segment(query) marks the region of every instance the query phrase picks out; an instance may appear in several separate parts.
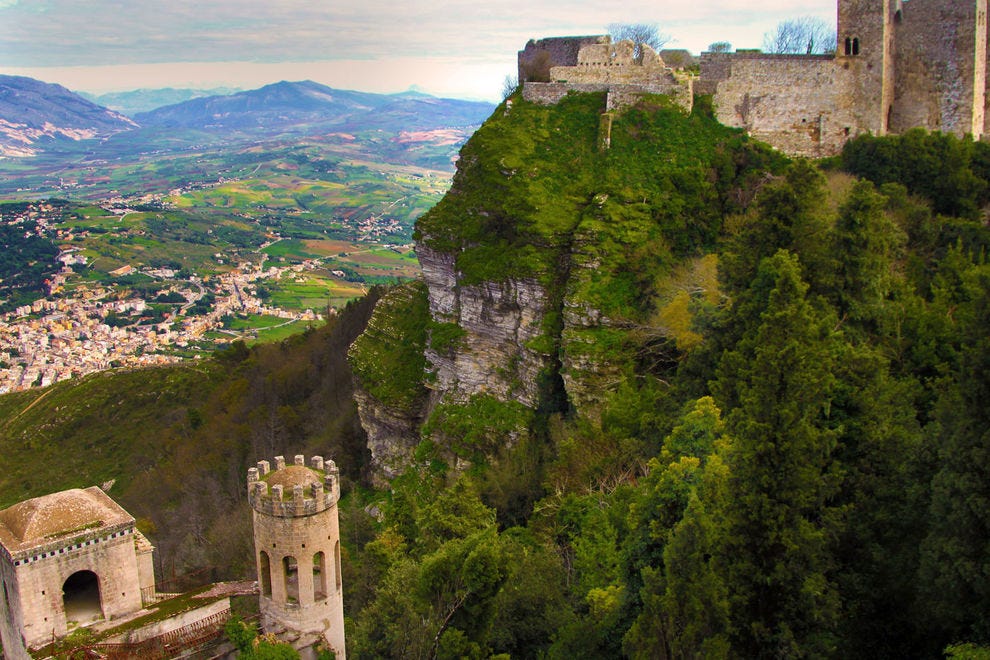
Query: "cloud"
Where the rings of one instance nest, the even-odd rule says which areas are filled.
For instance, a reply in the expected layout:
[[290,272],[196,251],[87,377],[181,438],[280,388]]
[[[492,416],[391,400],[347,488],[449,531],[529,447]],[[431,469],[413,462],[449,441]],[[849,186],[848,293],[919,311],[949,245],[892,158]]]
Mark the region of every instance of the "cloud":
[[[129,88],[154,86],[150,80],[214,80],[215,85],[253,86],[282,79],[312,78],[321,82],[376,91],[398,91],[416,83],[433,92],[472,96],[495,96],[480,89],[498,90],[503,76],[514,72],[515,53],[531,38],[603,33],[610,22],[654,22],[674,38],[669,45],[699,52],[714,41],[728,41],[738,47],[760,47],[763,34],[783,19],[796,16],[793,0],[627,0],[621,4],[587,0],[417,0],[117,0],[29,0],[0,0],[0,70],[60,82],[76,90],[125,89],[124,79],[137,81]],[[835,21],[835,0],[805,0],[799,13]],[[231,76],[237,80],[212,79],[214,73]]]
[[[693,2],[632,0],[619,4],[570,0],[493,0],[487,4],[469,0],[413,0],[397,3],[392,0],[157,0],[34,0],[26,4],[10,0],[0,0],[0,21],[8,28],[0,31],[0,60],[9,66],[103,65],[122,62],[153,63],[176,61],[298,61],[415,56],[491,56],[520,48],[529,38],[551,35],[600,33],[611,22],[658,22],[680,42],[706,24],[710,37],[701,47],[737,26],[765,25],[754,40],[756,46],[763,31],[794,13],[792,0],[697,0]],[[834,0],[811,0],[800,11],[834,19]]]

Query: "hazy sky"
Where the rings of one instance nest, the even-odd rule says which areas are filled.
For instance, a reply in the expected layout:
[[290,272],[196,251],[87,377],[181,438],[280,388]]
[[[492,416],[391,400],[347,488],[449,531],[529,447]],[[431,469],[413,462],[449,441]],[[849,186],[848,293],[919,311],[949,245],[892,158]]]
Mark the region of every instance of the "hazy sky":
[[398,92],[414,87],[436,95],[496,99],[505,76],[515,72],[515,54],[532,37],[602,34],[609,23],[656,22],[672,39],[668,47],[686,48],[697,54],[713,41],[728,41],[737,47],[760,47],[763,35],[783,19],[809,15],[835,23],[835,0],[628,0],[624,2],[571,0],[219,0],[0,0],[0,73],[31,76],[81,91],[99,92],[162,87],[254,87],[281,80],[313,80],[336,87],[378,92]]

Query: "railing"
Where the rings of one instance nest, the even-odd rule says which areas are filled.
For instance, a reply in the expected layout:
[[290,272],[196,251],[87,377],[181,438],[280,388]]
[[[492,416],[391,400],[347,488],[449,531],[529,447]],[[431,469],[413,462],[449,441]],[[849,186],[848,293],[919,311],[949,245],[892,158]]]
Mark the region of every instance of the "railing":
[[141,592],[142,604],[146,606],[175,594],[182,593],[201,586],[214,582],[219,574],[215,567],[206,567],[195,571],[177,576],[157,580],[155,585],[143,588]]
[[58,654],[58,658],[104,658],[108,660],[164,660],[174,657],[180,651],[195,647],[218,638],[223,634],[224,626],[231,614],[229,608],[183,627],[143,641],[130,643],[99,643],[83,646]]

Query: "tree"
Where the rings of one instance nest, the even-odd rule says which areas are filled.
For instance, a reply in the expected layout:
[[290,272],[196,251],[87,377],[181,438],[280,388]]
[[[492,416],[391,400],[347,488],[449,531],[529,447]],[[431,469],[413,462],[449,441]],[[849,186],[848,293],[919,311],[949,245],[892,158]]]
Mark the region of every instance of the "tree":
[[517,76],[510,75],[506,75],[503,81],[501,92],[501,96],[503,100],[507,99],[515,92],[519,85],[519,81]]
[[714,388],[725,409],[731,407],[724,426],[731,440],[724,453],[729,472],[724,496],[703,503],[716,517],[712,558],[713,582],[728,595],[729,635],[733,656],[752,658],[787,657],[823,657],[833,655],[840,603],[832,575],[835,561],[831,544],[841,529],[841,515],[829,502],[837,490],[839,469],[834,460],[836,434],[828,428],[827,415],[833,393],[836,343],[833,318],[814,310],[807,297],[808,287],[801,278],[797,257],[782,249],[774,256],[763,260],[753,285],[765,302],[758,326],[746,332],[735,348],[722,358]]
[[775,29],[765,34],[763,48],[765,52],[775,54],[820,54],[834,52],[836,45],[836,32],[830,24],[820,18],[812,17],[801,17],[781,21]]
[[990,643],[990,619],[985,615],[990,609],[990,555],[987,542],[990,535],[990,416],[986,404],[990,391],[990,341],[985,333],[990,318],[990,268],[978,265],[966,279],[972,300],[963,302],[955,311],[961,327],[962,351],[953,381],[947,385],[939,400],[933,434],[938,443],[938,470],[931,483],[930,532],[923,546],[922,587],[928,610],[943,634],[950,636],[945,642],[965,640],[981,644]]
[[718,41],[710,44],[707,48],[708,52],[715,53],[728,53],[732,51],[732,44],[726,41]]
[[670,35],[660,32],[659,25],[655,23],[636,23],[632,24],[612,23],[608,25],[609,35],[613,41],[630,40],[636,45],[634,55],[638,58],[642,55],[640,45],[644,44],[658,52],[671,40]]

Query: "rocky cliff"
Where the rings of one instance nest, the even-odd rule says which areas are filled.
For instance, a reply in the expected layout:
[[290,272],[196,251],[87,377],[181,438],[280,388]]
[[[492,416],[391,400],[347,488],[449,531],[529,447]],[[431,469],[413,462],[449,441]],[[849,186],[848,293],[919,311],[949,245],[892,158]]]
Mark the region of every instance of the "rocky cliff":
[[[777,158],[739,133],[719,126],[701,104],[691,115],[663,97],[650,97],[617,115],[606,112],[604,94],[574,94],[551,108],[513,99],[501,107],[464,147],[451,191],[417,223],[417,251],[423,271],[423,282],[398,290],[380,303],[368,331],[351,353],[357,379],[359,408],[380,475],[387,477],[412,459],[413,448],[426,438],[455,458],[474,460],[497,447],[499,433],[508,444],[529,426],[533,415],[561,414],[583,418],[596,425],[615,399],[664,381],[664,372],[677,366],[679,342],[689,333],[693,317],[714,300],[714,280],[693,267],[711,247],[726,215],[742,210],[749,190]],[[396,358],[395,344],[405,347],[396,364],[418,365],[418,377],[398,383],[388,367],[381,367],[381,351]],[[599,133],[606,124],[611,132],[610,146],[605,149]],[[412,290],[419,291],[417,304],[409,304]],[[394,296],[407,302],[388,303]]]

